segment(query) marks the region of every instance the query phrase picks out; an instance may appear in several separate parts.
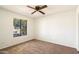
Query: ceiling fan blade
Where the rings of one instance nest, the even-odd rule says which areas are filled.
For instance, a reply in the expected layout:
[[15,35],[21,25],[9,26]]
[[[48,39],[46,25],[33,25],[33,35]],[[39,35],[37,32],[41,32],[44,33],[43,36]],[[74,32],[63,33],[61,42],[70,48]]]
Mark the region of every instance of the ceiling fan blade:
[[35,11],[30,14],[33,14],[37,11]]
[[45,5],[41,7],[40,10],[45,8],[49,6]]
[[45,14],[44,12],[40,11],[39,10],[40,13]]
[[36,9],[30,6],[26,6],[33,9]]

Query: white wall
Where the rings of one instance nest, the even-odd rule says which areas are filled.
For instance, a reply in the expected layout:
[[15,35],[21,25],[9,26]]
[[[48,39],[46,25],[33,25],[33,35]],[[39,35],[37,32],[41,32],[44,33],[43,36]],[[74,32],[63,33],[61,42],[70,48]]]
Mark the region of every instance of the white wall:
[[76,43],[78,52],[79,50],[79,5],[76,10],[76,36],[77,42]]
[[36,33],[36,38],[42,40],[54,43],[67,46],[71,47],[75,47],[76,49],[76,19],[75,21],[76,17],[76,13],[75,15],[76,11],[74,10],[69,10],[71,11],[66,11],[62,12],[47,16],[48,17],[39,18],[41,19],[36,19],[36,31],[35,29]]
[[[33,36],[34,32],[33,25],[34,21],[33,20],[19,14],[18,14],[11,12],[8,11],[1,8],[0,9],[0,49],[10,46],[23,42],[34,38]],[[15,37],[14,39],[13,34],[13,18],[15,18],[27,20],[27,35],[25,36]]]

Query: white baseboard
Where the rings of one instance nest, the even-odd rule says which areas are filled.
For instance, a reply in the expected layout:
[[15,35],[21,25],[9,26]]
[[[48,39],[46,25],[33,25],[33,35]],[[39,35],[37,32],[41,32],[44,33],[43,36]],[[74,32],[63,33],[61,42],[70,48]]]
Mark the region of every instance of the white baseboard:
[[[42,38],[40,39],[41,38],[37,39],[40,40],[48,42],[57,44],[69,47],[77,49],[76,47],[69,46],[65,44],[60,43],[48,40],[43,40]],[[79,50],[79,49],[78,48],[78,50]]]

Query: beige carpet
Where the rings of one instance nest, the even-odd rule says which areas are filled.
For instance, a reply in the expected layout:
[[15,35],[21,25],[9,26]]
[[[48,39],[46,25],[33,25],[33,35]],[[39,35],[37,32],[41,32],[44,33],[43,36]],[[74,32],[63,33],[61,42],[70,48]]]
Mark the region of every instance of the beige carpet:
[[5,51],[11,54],[68,54],[66,53],[71,54],[77,53],[76,49],[72,48],[59,45],[51,43],[38,40],[33,40],[29,41],[19,45],[8,48],[2,50],[0,51]]

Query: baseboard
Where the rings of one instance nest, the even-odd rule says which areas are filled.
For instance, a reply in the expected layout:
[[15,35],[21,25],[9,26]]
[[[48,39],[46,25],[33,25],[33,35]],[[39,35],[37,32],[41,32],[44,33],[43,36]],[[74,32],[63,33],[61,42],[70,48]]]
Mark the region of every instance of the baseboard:
[[19,43],[11,46],[0,49],[0,51],[6,49],[16,46],[17,46],[30,41],[33,40],[37,40],[35,39],[30,39],[30,40]]
[[[75,49],[77,50],[77,48],[76,48],[69,46],[57,43],[46,40],[36,39],[39,40],[51,43],[63,46]],[[79,50],[78,50],[78,51],[79,51]]]

